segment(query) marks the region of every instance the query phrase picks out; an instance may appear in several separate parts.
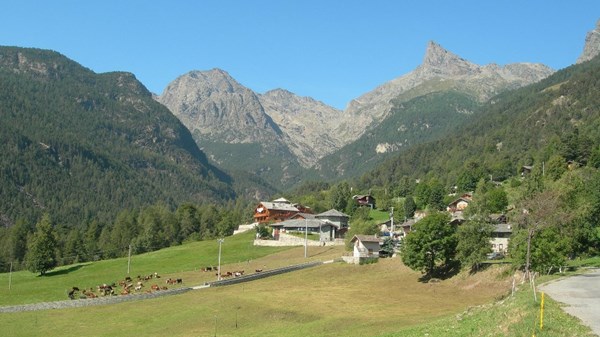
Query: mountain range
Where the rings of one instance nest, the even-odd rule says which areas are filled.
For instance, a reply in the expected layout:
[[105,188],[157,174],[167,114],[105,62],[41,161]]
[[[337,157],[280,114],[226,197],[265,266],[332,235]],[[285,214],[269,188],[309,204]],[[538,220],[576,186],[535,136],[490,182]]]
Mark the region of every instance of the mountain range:
[[[476,65],[446,50],[435,42],[429,42],[422,64],[413,71],[390,81],[351,101],[343,112],[311,98],[298,96],[281,88],[260,95],[241,85],[223,70],[193,71],[179,77],[169,84],[157,99],[171,110],[190,130],[201,149],[220,166],[227,170],[243,167],[279,188],[286,188],[309,176],[317,175],[325,179],[338,179],[359,175],[384,160],[388,153],[444,135],[431,127],[444,121],[443,128],[450,129],[467,120],[476,105],[483,103],[499,93],[536,82],[552,74],[553,70],[541,64],[523,63],[510,64],[502,67],[494,64],[483,66]],[[442,109],[430,112],[428,118],[411,111],[413,118],[406,119],[402,111],[405,103],[414,106],[410,101],[429,95],[428,100],[448,99],[448,95],[430,95],[434,93],[451,93],[462,97],[447,107],[442,103],[429,102],[430,107],[436,105]],[[388,118],[400,120],[396,128],[390,128]]]
[[185,202],[216,203],[240,197],[262,199],[302,181],[333,180],[362,176],[363,187],[388,185],[407,175],[421,175],[434,170],[445,171],[451,181],[465,162],[477,160],[495,177],[510,174],[517,163],[527,164],[544,147],[577,129],[591,139],[598,139],[597,98],[598,59],[600,32],[598,27],[586,36],[586,47],[576,66],[556,72],[541,64],[476,65],[430,42],[422,64],[413,71],[384,84],[350,102],[343,112],[321,102],[280,89],[258,94],[240,84],[223,70],[193,71],[177,78],[158,96],[152,94],[131,73],[115,72],[98,74],[56,52],[30,48],[0,47],[0,205],[0,224],[10,226],[20,219],[38,220],[41,214],[48,213],[67,226],[76,226],[92,219],[107,223],[112,221],[121,209],[133,209],[160,202],[172,207]]

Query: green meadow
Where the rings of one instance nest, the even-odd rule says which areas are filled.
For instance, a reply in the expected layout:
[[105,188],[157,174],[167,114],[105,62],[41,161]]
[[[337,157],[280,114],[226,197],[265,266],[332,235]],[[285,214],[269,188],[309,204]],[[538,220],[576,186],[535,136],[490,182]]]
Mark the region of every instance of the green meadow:
[[[5,336],[300,336],[528,336],[534,326],[538,306],[527,287],[519,290],[515,296],[509,296],[512,280],[503,266],[495,265],[475,275],[462,274],[437,283],[419,283],[420,274],[405,267],[399,258],[381,260],[377,263],[359,266],[337,262],[240,284],[190,291],[179,295],[89,307],[0,314],[0,335]],[[66,292],[71,286],[88,287],[125,278],[127,268],[127,258],[64,267],[42,277],[26,272],[13,273],[9,292],[7,274],[0,275],[0,302],[4,305],[67,299]],[[216,266],[218,250],[216,240],[187,244],[133,257],[131,263],[131,275],[159,273],[161,282],[168,277],[183,277],[185,286],[191,286],[215,279],[215,274],[199,270],[205,266]],[[260,268],[268,269],[315,260],[330,260],[344,254],[342,247],[308,247],[308,259],[304,258],[304,247],[282,248],[253,247],[253,232],[226,238],[222,248],[222,271],[245,270],[249,274]],[[564,336],[565,331],[573,332],[568,336],[588,336],[590,332],[574,319],[563,313],[555,302],[547,299],[547,330],[538,332],[537,336]]]

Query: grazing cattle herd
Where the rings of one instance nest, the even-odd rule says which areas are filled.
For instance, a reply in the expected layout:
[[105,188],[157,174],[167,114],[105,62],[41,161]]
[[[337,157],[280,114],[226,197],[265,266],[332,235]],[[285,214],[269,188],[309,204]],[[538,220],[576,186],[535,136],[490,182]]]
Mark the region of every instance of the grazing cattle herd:
[[[132,293],[138,293],[143,291],[147,293],[151,293],[155,291],[169,290],[166,286],[160,286],[157,284],[152,284],[149,289],[144,291],[144,282],[145,282],[161,278],[157,272],[144,276],[138,275],[135,281],[129,275],[122,280],[108,284],[104,284],[98,285],[95,290],[93,287],[81,289],[79,287],[73,286],[67,293],[69,298],[73,300],[77,298],[81,299],[94,298],[101,296],[128,295]],[[174,279],[170,278],[166,280],[166,284],[173,285],[178,284],[182,284],[183,280],[179,278]]]
[[[162,278],[157,272],[144,276],[138,275],[135,280],[128,276],[121,280],[110,284],[104,284],[98,285],[95,290],[93,287],[80,289],[79,287],[73,286],[67,293],[69,298],[73,300],[78,298],[81,299],[101,297],[107,296],[126,295],[143,292],[148,293],[159,291],[168,290],[167,286],[159,286],[156,280]],[[220,278],[239,277],[244,275],[244,270],[221,272]],[[165,280],[165,285],[180,285],[184,283],[182,278],[169,278]],[[210,266],[200,269],[204,272],[208,272],[217,271],[216,276],[219,277],[218,268]],[[144,291],[145,283],[153,283]],[[256,269],[255,272],[260,273],[264,269]],[[155,282],[149,282],[153,280]]]

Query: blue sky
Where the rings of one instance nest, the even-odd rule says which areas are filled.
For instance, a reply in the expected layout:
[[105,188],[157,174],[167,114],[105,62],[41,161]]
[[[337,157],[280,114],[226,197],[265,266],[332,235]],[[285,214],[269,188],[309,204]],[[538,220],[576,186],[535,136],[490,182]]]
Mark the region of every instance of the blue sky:
[[356,0],[304,0],[300,1],[270,0],[159,1],[145,0],[52,1],[2,0],[0,14],[0,45],[31,47],[55,50],[97,72],[130,71],[153,92],[160,94],[170,81],[191,70],[224,69],[242,84],[259,93],[281,87],[302,96],[309,96],[341,109],[351,100],[385,82],[411,71],[421,63],[429,40],[434,40],[450,51],[476,64],[497,63],[501,65],[514,62],[541,62],[557,70],[573,64],[583,49],[586,33],[594,28],[600,16],[600,0],[561,1],[557,0],[452,1]]

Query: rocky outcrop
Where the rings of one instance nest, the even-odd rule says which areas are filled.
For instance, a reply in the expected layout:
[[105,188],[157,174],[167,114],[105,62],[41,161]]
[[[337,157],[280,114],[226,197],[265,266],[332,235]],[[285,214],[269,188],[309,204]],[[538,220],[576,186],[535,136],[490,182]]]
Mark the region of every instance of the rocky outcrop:
[[309,97],[301,97],[283,89],[275,89],[258,96],[266,112],[280,128],[285,136],[284,141],[288,147],[299,159],[303,166],[309,167],[315,164],[320,158],[337,150],[341,145],[341,141],[331,130],[335,129],[340,119],[343,115],[343,112]]
[[599,54],[600,54],[600,20],[598,20],[596,27],[586,35],[585,44],[583,52],[578,59],[576,63],[578,64],[590,60]]
[[504,90],[516,88],[538,81],[552,74],[553,70],[541,64],[523,63],[511,64],[504,66],[494,64],[480,66],[470,62],[446,50],[436,42],[430,42],[421,65],[412,72],[392,80],[353,100],[349,104],[345,112],[346,119],[339,125],[337,132],[344,143],[352,141],[387,117],[392,107],[392,99],[399,101],[404,101],[433,92],[455,89],[464,92],[470,93],[480,101],[484,101]]
[[198,138],[227,143],[247,143],[275,141],[280,137],[281,132],[278,127],[265,112],[256,94],[236,81],[225,71],[218,69],[207,71],[193,71],[179,77],[168,85],[160,96],[158,96],[158,101],[169,108],[183,123]]
[[[227,72],[218,69],[207,71],[193,71],[181,76],[169,84],[162,94],[155,98],[169,108],[195,135],[197,139],[233,144],[240,143],[245,144],[249,143],[268,144],[286,148],[297,157],[299,163],[305,167],[310,167],[320,158],[338,149],[341,142],[330,132],[339,122],[343,112],[311,98],[298,96],[286,90],[280,89],[273,90],[260,95],[236,82]],[[212,154],[213,159],[219,162],[218,154]]]

